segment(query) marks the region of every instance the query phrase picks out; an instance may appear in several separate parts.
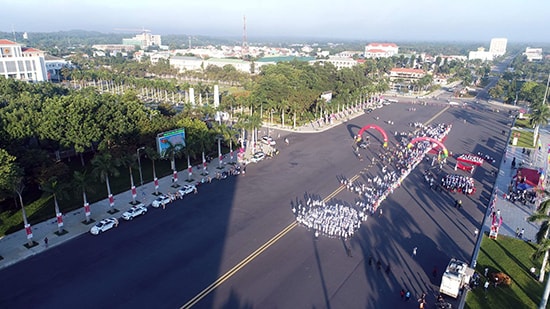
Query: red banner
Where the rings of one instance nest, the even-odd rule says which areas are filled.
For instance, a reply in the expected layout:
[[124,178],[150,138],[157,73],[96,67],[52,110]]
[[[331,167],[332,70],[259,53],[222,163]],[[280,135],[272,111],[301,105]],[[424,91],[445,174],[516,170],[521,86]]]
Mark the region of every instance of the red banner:
[[90,213],[90,208],[89,203],[85,203],[84,206],[84,208],[86,216],[89,216],[91,212]]
[[158,178],[155,177],[154,180],[155,189],[158,189],[159,185]]
[[109,200],[109,204],[111,207],[114,206],[114,198],[112,194],[109,194],[108,198]]
[[26,224],[28,225],[25,225],[25,229],[27,237],[27,239],[31,239],[33,237],[31,225],[30,224]]
[[57,223],[58,227],[62,227],[63,225],[63,218],[61,213],[57,213]]
[[131,189],[132,197],[135,198],[136,198],[137,194],[137,191],[135,186],[132,186]]
[[177,182],[178,180],[178,175],[176,170],[174,170],[173,175],[174,182]]

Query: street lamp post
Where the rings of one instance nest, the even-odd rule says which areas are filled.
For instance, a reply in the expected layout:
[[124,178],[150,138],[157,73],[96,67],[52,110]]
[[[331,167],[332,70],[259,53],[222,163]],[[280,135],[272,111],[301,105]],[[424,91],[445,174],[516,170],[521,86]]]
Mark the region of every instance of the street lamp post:
[[137,155],[138,165],[140,177],[140,184],[141,188],[143,186],[143,182],[142,171],[140,159],[140,150],[144,150],[145,148],[146,147],[141,147],[137,149]]

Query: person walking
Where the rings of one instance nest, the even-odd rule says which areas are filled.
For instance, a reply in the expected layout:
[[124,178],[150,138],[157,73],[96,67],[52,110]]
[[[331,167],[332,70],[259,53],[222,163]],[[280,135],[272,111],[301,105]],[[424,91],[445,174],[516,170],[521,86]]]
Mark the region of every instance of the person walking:
[[522,228],[519,234],[519,238],[522,239],[523,239],[524,234],[525,230],[526,229]]
[[405,290],[403,289],[401,289],[400,294],[401,300],[403,300],[405,295]]
[[405,294],[405,301],[407,301],[407,303],[410,299],[411,295],[410,291],[407,290]]
[[44,240],[45,247],[48,248],[48,243],[49,241],[47,237],[45,237]]
[[412,256],[415,257],[417,253],[417,247],[414,247],[412,252]]

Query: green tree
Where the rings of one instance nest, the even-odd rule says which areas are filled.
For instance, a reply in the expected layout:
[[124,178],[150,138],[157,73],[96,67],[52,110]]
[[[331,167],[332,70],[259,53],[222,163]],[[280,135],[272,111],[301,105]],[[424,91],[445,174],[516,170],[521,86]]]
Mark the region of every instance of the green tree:
[[[62,216],[61,212],[59,207],[58,200],[63,200],[67,198],[67,194],[68,184],[60,181],[57,177],[52,177],[46,181],[41,184],[41,190],[52,195],[54,202],[55,211],[56,217]],[[61,234],[63,231],[62,226],[58,225],[58,234]]]
[[18,168],[15,162],[16,157],[12,156],[5,150],[0,148],[0,192],[6,192],[12,191],[14,182],[16,181]]
[[[153,179],[154,183],[158,181],[156,174],[156,169],[155,162],[160,159],[160,155],[157,150],[156,148],[150,147],[145,147],[145,152],[147,157],[151,160],[152,166]],[[154,188],[155,186],[155,195],[159,195],[158,188],[158,187],[155,183]]]
[[106,183],[107,190],[110,206],[110,212],[114,211],[114,200],[112,196],[109,180],[109,176],[118,177],[120,173],[117,168],[120,164],[118,160],[113,158],[110,153],[97,153],[91,161],[93,167],[92,174],[96,177],[102,182]]
[[91,211],[86,211],[89,210],[89,204],[87,198],[87,191],[93,190],[92,189],[90,178],[86,171],[81,172],[79,171],[73,171],[73,182],[74,186],[82,192],[83,203],[86,223],[90,223],[90,215]]
[[136,204],[136,196],[134,195],[135,185],[133,177],[133,171],[137,166],[137,158],[136,154],[126,154],[121,157],[120,161],[121,165],[127,168],[128,168],[130,178],[130,182],[132,199],[132,204]]

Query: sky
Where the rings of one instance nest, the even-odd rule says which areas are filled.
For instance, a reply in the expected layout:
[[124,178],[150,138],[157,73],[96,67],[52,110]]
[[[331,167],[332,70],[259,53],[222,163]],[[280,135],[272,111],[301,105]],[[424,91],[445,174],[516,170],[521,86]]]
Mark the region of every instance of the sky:
[[510,42],[550,42],[550,1],[545,0],[338,0],[149,0],[9,0],[2,4],[2,17],[0,21],[0,32],[52,32],[68,30],[87,30],[107,33],[122,32],[114,29],[149,29],[154,34],[181,34],[239,38],[243,36],[243,16],[246,16],[247,38],[251,41],[262,37],[325,38],[372,41],[487,41],[495,37],[505,37]]

